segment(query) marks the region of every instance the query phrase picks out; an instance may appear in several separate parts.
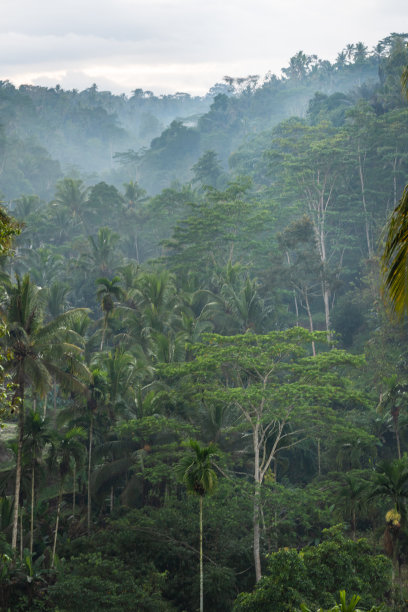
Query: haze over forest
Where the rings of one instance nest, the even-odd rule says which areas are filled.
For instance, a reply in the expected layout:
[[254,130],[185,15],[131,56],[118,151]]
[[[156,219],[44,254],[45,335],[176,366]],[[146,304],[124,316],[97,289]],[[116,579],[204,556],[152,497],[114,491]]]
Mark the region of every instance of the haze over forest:
[[95,84],[83,90],[0,82],[0,223],[2,328],[0,466],[0,610],[107,610],[244,612],[357,609],[334,607],[341,597],[361,596],[360,610],[404,611],[408,600],[408,364],[406,320],[392,317],[380,269],[390,215],[396,210],[408,181],[408,99],[401,80],[408,67],[408,33],[391,33],[370,49],[362,42],[348,43],[331,62],[298,50],[278,75],[226,76],[202,96],[183,93],[157,95],[140,87],[129,95],[107,92]]

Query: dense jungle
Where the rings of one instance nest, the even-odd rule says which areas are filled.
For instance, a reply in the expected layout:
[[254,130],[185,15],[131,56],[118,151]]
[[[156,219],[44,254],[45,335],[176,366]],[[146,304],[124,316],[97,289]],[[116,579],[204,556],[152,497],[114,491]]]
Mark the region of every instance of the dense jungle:
[[0,310],[1,314],[0,419],[0,609],[6,611],[158,611],[267,612],[334,610],[407,611],[408,607],[408,291],[407,255],[408,181],[408,34],[392,33],[370,50],[361,42],[346,45],[333,63],[298,51],[280,75],[226,77],[201,98],[182,93],[161,96],[136,88],[130,97],[92,88],[81,91],[0,82]]

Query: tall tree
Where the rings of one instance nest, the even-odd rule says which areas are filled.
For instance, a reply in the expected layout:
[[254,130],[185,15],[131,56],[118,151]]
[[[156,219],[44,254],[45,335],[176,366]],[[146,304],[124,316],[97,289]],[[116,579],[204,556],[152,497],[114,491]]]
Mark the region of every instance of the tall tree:
[[84,384],[80,377],[87,377],[87,369],[81,361],[81,338],[70,329],[74,321],[84,315],[84,311],[79,309],[69,311],[43,325],[43,304],[38,287],[32,284],[27,275],[23,279],[17,278],[17,284],[11,288],[6,310],[9,332],[5,338],[6,344],[13,356],[8,365],[15,387],[15,408],[18,414],[18,438],[15,487],[15,504],[13,520],[12,549],[16,548],[17,538],[18,518],[25,416],[25,394],[27,386],[43,397],[49,389],[53,379],[59,380],[61,384],[73,390],[84,390]]
[[[277,454],[292,447],[313,433],[313,426],[327,427],[333,419],[333,404],[352,399],[354,391],[350,389],[346,378],[339,375],[339,368],[347,364],[358,365],[362,363],[361,358],[334,350],[311,357],[307,356],[307,347],[313,340],[322,342],[325,337],[325,332],[311,334],[302,328],[298,327],[282,332],[273,332],[263,335],[248,334],[233,336],[205,335],[203,343],[194,346],[194,361],[177,366],[169,366],[162,371],[172,376],[184,376],[184,392],[190,402],[212,405],[227,405],[235,417],[238,429],[250,443],[253,460],[253,548],[256,582],[261,579],[261,510],[263,485],[269,469]],[[355,392],[354,401],[362,401]]]
[[82,459],[84,448],[80,439],[84,437],[85,433],[80,427],[75,427],[61,435],[56,435],[53,440],[49,458],[49,464],[51,468],[57,472],[59,484],[58,489],[58,494],[57,513],[55,527],[52,553],[51,566],[53,569],[55,562],[57,541],[63,492],[65,480],[71,470],[72,464],[72,460],[77,467]]
[[178,466],[178,470],[181,475],[183,481],[187,488],[188,492],[199,496],[200,509],[199,514],[200,542],[200,612],[203,612],[204,607],[203,602],[203,587],[204,583],[203,572],[203,500],[204,496],[212,493],[215,488],[217,480],[217,476],[214,469],[213,458],[216,452],[215,446],[212,444],[206,447],[201,446],[198,442],[190,439],[190,444],[191,452],[183,457]]
[[103,349],[109,316],[112,314],[115,306],[114,299],[119,299],[123,294],[122,288],[117,284],[120,280],[120,276],[116,276],[111,280],[104,278],[97,279],[97,283],[98,287],[97,292],[97,296],[100,302],[104,316],[100,350],[102,351]]
[[337,267],[341,266],[341,254],[345,247],[344,243],[341,248],[335,239],[338,229],[333,227],[331,220],[338,217],[331,214],[338,203],[337,193],[344,171],[344,136],[326,121],[314,126],[308,126],[301,120],[291,119],[279,126],[276,130],[271,149],[265,153],[270,162],[270,171],[276,174],[279,179],[281,188],[281,198],[293,206],[294,202],[298,211],[307,214],[312,224],[320,265],[320,282],[325,314],[325,322],[328,338],[330,337],[330,314],[333,300],[331,282],[334,255],[337,260]]
[[46,421],[42,419],[38,412],[30,411],[25,420],[24,451],[30,455],[31,463],[31,491],[30,528],[30,556],[33,552],[34,530],[34,517],[36,468],[40,462],[44,446],[51,441],[51,435]]

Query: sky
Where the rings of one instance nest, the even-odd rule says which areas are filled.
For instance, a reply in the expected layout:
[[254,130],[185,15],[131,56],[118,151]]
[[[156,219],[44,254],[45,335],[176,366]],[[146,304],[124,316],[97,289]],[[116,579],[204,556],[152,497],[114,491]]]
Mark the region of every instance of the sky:
[[53,87],[58,84],[65,89],[84,89],[96,83],[99,89],[128,94],[137,87],[159,94],[185,92],[195,95],[202,95],[225,75],[239,77],[256,74],[263,76],[269,71],[278,75],[280,71],[299,50],[333,61],[346,44],[361,41],[371,49],[378,41],[393,32],[408,30],[408,0],[247,0],[0,0],[0,80],[9,80],[18,86],[23,83]]

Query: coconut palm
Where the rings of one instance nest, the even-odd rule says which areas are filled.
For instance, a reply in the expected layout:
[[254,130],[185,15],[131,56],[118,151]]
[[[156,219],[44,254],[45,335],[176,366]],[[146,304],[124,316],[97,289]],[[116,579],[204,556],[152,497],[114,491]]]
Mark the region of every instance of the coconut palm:
[[121,237],[107,226],[99,228],[96,236],[88,236],[89,248],[87,253],[83,255],[82,260],[83,264],[95,274],[106,277],[111,275],[116,266],[117,260],[117,245]]
[[98,287],[97,292],[97,296],[100,302],[104,317],[100,349],[102,352],[104,343],[108,321],[109,316],[111,315],[115,307],[114,299],[120,300],[124,292],[118,284],[120,280],[120,276],[116,276],[111,280],[104,278],[100,278],[96,280]]
[[43,325],[43,314],[44,304],[38,287],[31,283],[28,274],[23,279],[17,278],[17,283],[9,290],[9,299],[6,309],[6,316],[8,323],[8,334],[3,339],[12,356],[7,365],[15,387],[14,406],[18,414],[18,433],[15,486],[15,498],[12,539],[12,549],[16,548],[17,539],[18,517],[25,416],[24,400],[27,387],[31,387],[33,392],[43,397],[49,390],[54,379],[70,390],[84,391],[84,381],[89,373],[80,358],[81,352],[79,336],[71,330],[73,322],[84,315],[84,311],[80,309],[71,310]]
[[177,467],[177,471],[186,487],[188,492],[199,496],[200,508],[199,514],[200,536],[200,612],[203,612],[203,500],[204,496],[213,492],[216,486],[217,478],[212,458],[216,452],[216,448],[211,442],[209,446],[202,446],[194,440],[190,440],[191,452],[184,456]]
[[84,229],[86,234],[89,234],[84,219],[84,213],[87,207],[89,189],[85,187],[82,180],[69,178],[65,178],[57,182],[55,198],[53,204],[68,213],[72,224],[75,225],[79,222]]

